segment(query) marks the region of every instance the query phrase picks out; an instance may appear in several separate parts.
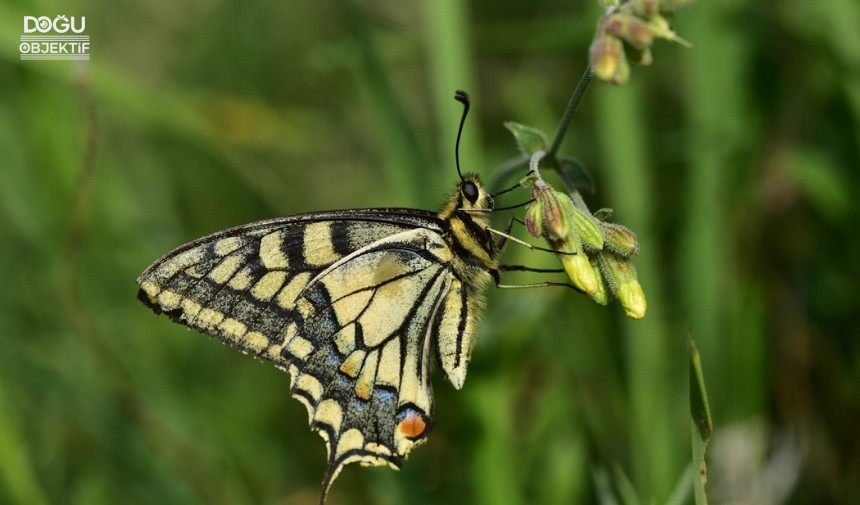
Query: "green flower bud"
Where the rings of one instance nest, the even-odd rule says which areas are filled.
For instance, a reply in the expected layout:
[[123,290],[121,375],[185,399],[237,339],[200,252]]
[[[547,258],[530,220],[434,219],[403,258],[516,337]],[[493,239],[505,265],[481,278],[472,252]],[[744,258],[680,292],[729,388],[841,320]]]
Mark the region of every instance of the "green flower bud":
[[615,75],[612,77],[611,82],[617,85],[622,85],[626,83],[629,79],[630,73],[630,66],[626,58],[622,58],[618,63]]
[[644,293],[637,279],[635,268],[629,260],[609,252],[604,252],[599,255],[599,263],[601,271],[625,310],[627,316],[636,319],[644,318],[647,308],[647,303]]
[[607,249],[621,256],[626,257],[639,254],[639,244],[635,233],[629,229],[619,224],[602,222],[601,225],[605,240],[605,245]]
[[529,205],[526,210],[525,224],[528,232],[535,237],[540,237],[543,233],[543,227],[542,210],[540,202],[536,200],[536,201]]
[[676,42],[686,47],[692,47],[691,43],[678,36],[671,28],[666,18],[660,15],[655,15],[648,20],[647,23],[653,36]]
[[608,16],[602,23],[607,34],[619,37],[637,49],[643,49],[649,47],[653,42],[654,34],[649,23],[637,17],[630,15],[618,13]]
[[647,18],[657,14],[660,8],[660,2],[657,0],[631,0],[631,5],[634,12],[641,17]]
[[580,252],[579,254],[563,254],[559,255],[565,271],[575,287],[587,294],[592,295],[596,294],[599,290],[600,285],[599,276],[589,261],[586,255]]
[[604,233],[599,222],[594,217],[578,208],[574,207],[573,220],[576,231],[583,245],[593,250],[602,250],[604,246]]
[[590,48],[589,55],[590,62],[594,73],[598,78],[604,81],[609,81],[613,80],[617,72],[621,62],[625,62],[625,58],[623,44],[620,39],[607,35],[600,28]]
[[[576,209],[568,195],[554,189],[546,183],[540,181],[533,186],[532,195],[535,200],[533,207],[537,210],[528,209],[526,218],[530,233],[534,230],[548,241],[553,249],[559,250],[564,243],[568,241],[570,236],[576,233],[576,229],[571,226],[571,222],[575,219]],[[536,222],[529,228],[530,210],[533,222],[539,217],[539,226]]]
[[[526,227],[533,236],[542,236],[553,250],[557,251],[565,271],[576,288],[590,295],[598,291],[598,275],[583,252],[580,237],[577,232],[582,220],[584,230],[595,224],[586,224],[590,220],[588,216],[576,216],[582,212],[576,208],[568,195],[554,189],[540,179],[532,187],[532,195],[535,200],[526,210]],[[599,225],[596,232],[602,236]]]
[[617,290],[616,295],[624,308],[627,316],[634,319],[643,319],[647,310],[647,303],[644,292],[637,280],[633,279],[622,284]]
[[596,258],[592,258],[590,261],[591,266],[595,273],[598,283],[598,288],[596,292],[590,296],[595,302],[606,307],[609,301],[609,288],[602,274],[599,269]]

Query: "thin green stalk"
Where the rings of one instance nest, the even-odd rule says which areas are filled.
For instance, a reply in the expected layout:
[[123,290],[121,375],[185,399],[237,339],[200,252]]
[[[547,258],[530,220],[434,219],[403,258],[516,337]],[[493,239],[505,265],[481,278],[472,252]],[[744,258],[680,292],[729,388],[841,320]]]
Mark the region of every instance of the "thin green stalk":
[[562,142],[571,121],[584,95],[588,88],[593,76],[592,68],[588,64],[577,86],[572,95],[560,120],[550,147],[547,153],[547,159],[554,160]]
[[[591,66],[588,64],[564,111],[555,132],[551,145],[542,158],[543,162],[554,168],[564,182],[571,194],[576,195],[575,201],[583,210],[587,210],[587,208],[576,190],[576,186],[567,174],[562,171],[556,157],[558,151],[574,115],[592,80],[593,74]],[[527,165],[529,158],[525,155],[509,159],[496,169],[488,187],[496,189],[508,175]]]
[[547,153],[546,157],[552,164],[568,190],[575,205],[582,210],[590,213],[590,211],[569,175],[562,170],[556,158],[557,153],[565,136],[570,123],[582,100],[593,78],[593,73],[590,63],[586,68],[566,107],[560,120],[550,147]]

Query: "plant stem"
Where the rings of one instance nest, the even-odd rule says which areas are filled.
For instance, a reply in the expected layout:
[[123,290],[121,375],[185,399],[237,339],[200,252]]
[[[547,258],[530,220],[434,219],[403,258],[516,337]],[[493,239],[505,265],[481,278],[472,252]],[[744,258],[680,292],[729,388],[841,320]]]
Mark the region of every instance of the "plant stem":
[[[549,149],[543,157],[546,162],[555,169],[564,182],[570,192],[575,195],[574,201],[578,207],[588,210],[572,181],[560,168],[556,156],[571,121],[593,77],[592,67],[588,64],[565,109],[557,127],[553,140]],[[489,187],[494,188],[510,173],[528,164],[528,157],[524,155],[506,161],[495,171]]]
[[573,93],[561,118],[551,145],[547,153],[548,160],[554,160],[566,133],[568,127],[592,79],[593,75],[592,68],[588,64],[576,88]]

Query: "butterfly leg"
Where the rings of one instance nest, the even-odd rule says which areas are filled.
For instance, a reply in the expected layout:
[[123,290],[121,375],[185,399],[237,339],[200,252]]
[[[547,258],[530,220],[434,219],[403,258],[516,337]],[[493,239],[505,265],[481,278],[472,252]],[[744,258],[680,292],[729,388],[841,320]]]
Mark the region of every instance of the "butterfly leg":
[[[556,254],[577,254],[555,251],[550,249],[539,247],[524,241],[510,234],[512,227],[515,222],[525,225],[523,221],[512,215],[504,231],[495,230],[490,228],[489,231],[501,237],[497,245],[499,251],[503,248],[507,240],[523,245],[532,250],[536,250]],[[500,277],[494,278],[496,286],[503,289],[521,289],[556,286],[569,288],[582,292],[572,284],[559,282],[547,281],[538,283],[518,284],[502,284]],[[562,269],[546,269],[530,267],[522,265],[499,265],[499,272],[510,271],[526,271],[544,273],[560,273],[565,271]]]
[[[566,283],[549,281],[537,283],[521,284],[514,285],[512,284],[502,284],[500,277],[494,278],[496,286],[503,289],[518,289],[544,287],[555,286],[568,287],[580,292],[580,290],[570,283]],[[560,273],[565,271],[562,269],[546,269],[530,267],[522,265],[499,265],[499,272],[512,271],[525,271],[543,273]]]
[[496,287],[502,289],[520,289],[535,288],[556,286],[561,287],[567,287],[573,289],[578,292],[583,292],[571,284],[567,283],[546,281],[546,282],[537,283],[521,284],[496,284]]
[[509,240],[532,250],[553,253],[551,254],[574,255],[578,253],[574,252],[569,252],[559,251],[534,245],[516,237],[510,234],[514,221],[524,225],[525,225],[524,221],[512,216],[509,221],[504,231],[497,230],[492,228],[488,228],[488,231],[501,237],[497,245],[498,250],[502,250],[507,240]]

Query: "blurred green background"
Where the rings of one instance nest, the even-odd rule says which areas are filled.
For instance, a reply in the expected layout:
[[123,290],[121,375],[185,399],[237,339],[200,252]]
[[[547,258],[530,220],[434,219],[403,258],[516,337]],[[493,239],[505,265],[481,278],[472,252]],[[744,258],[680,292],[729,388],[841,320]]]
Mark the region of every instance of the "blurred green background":
[[[465,167],[489,178],[500,163],[518,153],[502,121],[514,120],[552,132],[581,74],[600,9],[596,2],[398,1],[387,0],[243,3],[206,0],[139,2],[2,0],[0,12],[0,504],[315,504],[326,463],[323,441],[308,430],[305,408],[289,397],[287,375],[151,313],[135,300],[135,276],[163,253],[198,236],[246,222],[313,210],[382,206],[438,207],[454,184],[453,145],[460,108],[452,99],[455,88],[470,90],[474,102],[462,156]],[[428,443],[413,452],[401,472],[349,465],[332,488],[329,504],[425,504],[628,503],[634,493],[644,503],[662,504],[687,492],[690,439],[687,400],[687,335],[692,332],[701,353],[716,429],[708,453],[711,503],[860,503],[860,285],[857,190],[860,177],[860,5],[854,0],[703,1],[675,18],[675,29],[696,47],[657,42],[653,67],[636,68],[627,87],[592,83],[561,151],[588,164],[598,192],[584,195],[591,208],[613,207],[616,219],[637,231],[643,251],[636,261],[650,309],[644,321],[629,321],[615,302],[605,309],[566,289],[491,290],[468,379],[460,392],[436,376],[436,423]],[[17,49],[24,15],[84,16],[92,44],[91,62],[20,61]],[[553,265],[553,257],[509,246],[506,262]],[[525,198],[522,192],[502,199],[510,205]]]

